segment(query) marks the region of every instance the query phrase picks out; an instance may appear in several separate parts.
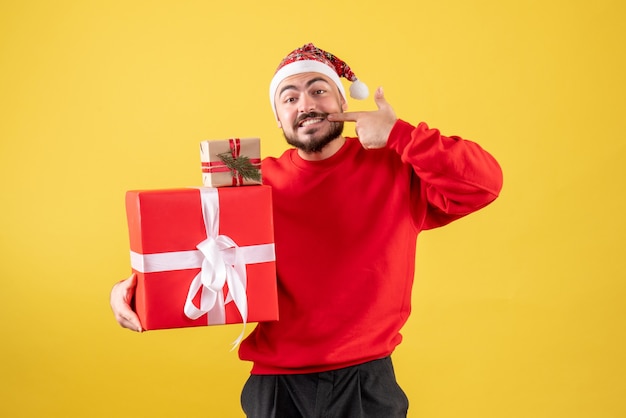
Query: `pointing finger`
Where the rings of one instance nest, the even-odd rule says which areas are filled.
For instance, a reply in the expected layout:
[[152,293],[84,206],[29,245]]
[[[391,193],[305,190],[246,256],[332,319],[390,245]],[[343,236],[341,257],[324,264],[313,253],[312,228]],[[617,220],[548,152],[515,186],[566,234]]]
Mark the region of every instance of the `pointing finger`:
[[328,121],[336,121],[338,122],[343,121],[356,122],[363,112],[346,112],[342,113],[332,113],[327,116]]

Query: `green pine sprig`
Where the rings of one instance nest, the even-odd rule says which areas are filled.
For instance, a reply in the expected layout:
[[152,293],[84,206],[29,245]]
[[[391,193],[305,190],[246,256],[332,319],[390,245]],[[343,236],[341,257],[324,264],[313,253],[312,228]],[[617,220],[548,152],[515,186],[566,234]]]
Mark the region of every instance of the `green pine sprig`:
[[261,173],[259,169],[252,164],[247,156],[239,156],[238,158],[234,158],[230,152],[224,152],[217,155],[221,160],[230,170],[231,174],[235,175],[235,171],[245,179],[261,182]]

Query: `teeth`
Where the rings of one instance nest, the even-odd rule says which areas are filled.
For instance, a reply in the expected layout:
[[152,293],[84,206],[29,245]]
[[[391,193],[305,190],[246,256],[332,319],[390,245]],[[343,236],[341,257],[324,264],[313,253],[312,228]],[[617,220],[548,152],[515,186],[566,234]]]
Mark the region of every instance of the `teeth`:
[[304,127],[315,123],[321,122],[322,120],[321,118],[317,118],[315,119],[308,119],[302,122],[300,126]]

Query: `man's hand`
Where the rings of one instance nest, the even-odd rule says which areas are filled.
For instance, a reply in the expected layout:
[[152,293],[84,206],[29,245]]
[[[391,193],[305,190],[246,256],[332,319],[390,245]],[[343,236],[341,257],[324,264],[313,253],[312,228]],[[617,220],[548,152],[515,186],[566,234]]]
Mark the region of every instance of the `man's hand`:
[[138,317],[135,312],[131,309],[130,304],[135,292],[136,284],[136,275],[134,274],[127,279],[119,282],[113,286],[110,297],[110,304],[116,319],[122,327],[130,329],[134,331],[141,332],[142,328]]
[[379,87],[375,93],[374,99],[378,109],[377,111],[371,111],[335,113],[328,115],[328,121],[334,121],[355,122],[355,130],[358,137],[364,148],[371,149],[382,148],[386,146],[389,135],[397,119],[394,111],[387,101],[385,100],[382,87]]

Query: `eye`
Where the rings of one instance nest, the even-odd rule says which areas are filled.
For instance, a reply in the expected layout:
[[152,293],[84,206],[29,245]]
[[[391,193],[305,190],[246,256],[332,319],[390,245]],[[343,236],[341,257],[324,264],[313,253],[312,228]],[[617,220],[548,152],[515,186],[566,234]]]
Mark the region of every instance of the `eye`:
[[327,91],[323,89],[318,89],[314,91],[314,94],[319,95],[323,94]]

